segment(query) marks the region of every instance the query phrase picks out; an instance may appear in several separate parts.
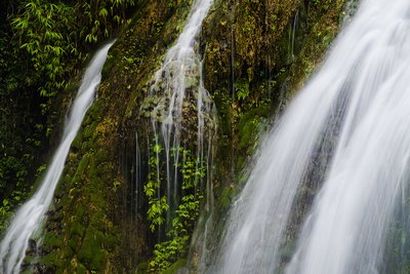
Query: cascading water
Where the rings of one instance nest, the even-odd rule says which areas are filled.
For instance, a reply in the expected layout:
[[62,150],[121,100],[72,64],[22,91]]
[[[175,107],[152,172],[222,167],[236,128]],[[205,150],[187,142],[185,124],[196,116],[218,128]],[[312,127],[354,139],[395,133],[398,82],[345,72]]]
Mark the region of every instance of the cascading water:
[[402,227],[408,227],[408,217],[400,218],[408,208],[410,172],[410,89],[408,82],[410,75],[410,2],[406,0],[364,0],[349,26],[340,35],[322,68],[290,105],[279,122],[265,139],[247,183],[231,210],[222,244],[208,273],[300,273],[317,274],[366,273],[393,272],[392,268],[386,270],[389,244],[396,243],[395,250],[403,250],[403,246],[408,243],[406,231],[402,231],[397,242],[391,240],[392,225],[403,220]]
[[98,51],[89,65],[86,71],[74,102],[64,129],[62,140],[55,153],[45,176],[37,192],[18,210],[1,243],[0,248],[0,273],[19,273],[23,261],[29,244],[29,239],[40,229],[46,213],[52,201],[56,187],[63,171],[65,162],[72,142],[76,136],[86,112],[93,102],[97,88],[101,80],[101,72],[109,50],[113,43],[109,43]]
[[[155,135],[155,142],[157,146],[164,146],[166,169],[166,190],[167,202],[173,211],[178,203],[178,193],[181,186],[178,178],[180,157],[181,137],[187,141],[189,137],[181,131],[191,126],[197,127],[196,153],[198,168],[207,167],[204,163],[208,144],[204,139],[207,135],[206,124],[212,120],[212,102],[208,92],[204,87],[202,76],[202,63],[196,49],[197,44],[196,37],[211,6],[213,0],[195,0],[186,24],[175,45],[169,49],[161,68],[156,72],[154,82],[150,89],[151,96],[158,96],[160,100],[153,111],[151,121]],[[192,125],[186,121],[194,119],[190,115],[196,115],[196,125]],[[157,180],[160,181],[160,167],[157,166]],[[167,221],[169,225],[170,217],[170,211],[168,211]],[[195,106],[193,110],[189,109],[189,105]],[[159,158],[159,152],[156,157]]]

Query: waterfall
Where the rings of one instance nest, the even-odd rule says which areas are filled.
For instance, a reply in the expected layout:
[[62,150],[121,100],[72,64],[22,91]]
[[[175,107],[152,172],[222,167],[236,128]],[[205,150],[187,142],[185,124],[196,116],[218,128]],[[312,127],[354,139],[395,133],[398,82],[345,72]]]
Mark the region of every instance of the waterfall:
[[[203,161],[207,161],[206,153],[208,144],[204,139],[207,135],[212,114],[213,103],[208,92],[205,88],[202,77],[202,62],[197,51],[197,43],[196,38],[200,31],[203,22],[212,4],[212,0],[196,0],[193,4],[186,24],[176,43],[167,52],[161,68],[156,72],[154,81],[150,88],[150,97],[159,97],[159,102],[154,108],[151,115],[151,122],[155,136],[154,141],[157,146],[164,146],[166,169],[165,173],[167,202],[171,209],[167,215],[167,225],[169,225],[172,211],[176,209],[178,202],[178,197],[181,187],[179,169],[181,160],[180,149],[185,146],[181,143],[181,139],[187,141],[190,136],[182,131],[196,126],[196,140],[192,140],[196,145],[196,152],[197,168],[207,168]],[[157,180],[161,182],[160,169],[160,153],[156,151],[157,161]],[[191,104],[194,108],[189,110]],[[191,124],[193,119],[196,124]]]
[[52,201],[54,194],[56,188],[63,171],[65,162],[71,145],[79,130],[83,119],[88,109],[91,105],[94,99],[96,91],[101,80],[101,72],[109,50],[113,42],[101,48],[96,54],[88,66],[64,127],[63,137],[52,159],[52,161],[40,186],[31,199],[24,203],[21,208],[17,211],[0,245],[0,273],[19,273],[21,266],[26,254],[30,239],[34,234],[38,232],[45,218],[45,215]]
[[231,209],[220,248],[208,273],[297,273],[316,274],[369,273],[392,272],[384,266],[391,248],[387,243],[396,243],[396,249],[403,250],[408,231],[402,231],[398,241],[391,241],[392,225],[405,219],[402,226],[407,227],[409,202],[410,156],[410,56],[410,2],[406,0],[362,0],[355,16],[336,41],[322,67],[293,101],[261,145],[247,183]]

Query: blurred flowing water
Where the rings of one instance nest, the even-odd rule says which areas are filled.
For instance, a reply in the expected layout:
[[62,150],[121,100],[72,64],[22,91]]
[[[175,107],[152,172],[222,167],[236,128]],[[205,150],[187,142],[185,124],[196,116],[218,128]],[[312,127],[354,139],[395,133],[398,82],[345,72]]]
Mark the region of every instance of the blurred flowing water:
[[[202,75],[202,61],[198,52],[198,44],[196,40],[206,16],[212,4],[212,0],[195,0],[192,7],[185,26],[175,44],[167,52],[161,68],[156,72],[154,81],[150,88],[150,96],[159,98],[151,116],[151,122],[155,136],[154,141],[156,146],[164,149],[166,169],[165,173],[167,202],[170,207],[167,217],[167,225],[170,225],[171,214],[177,207],[181,190],[180,167],[182,161],[181,148],[185,147],[180,141],[186,141],[190,138],[188,128],[192,127],[196,128],[196,148],[193,156],[196,158],[197,170],[207,170],[209,155],[211,134],[209,130],[213,121],[213,103],[208,92],[204,86]],[[161,182],[160,154],[157,150],[157,180]],[[207,183],[206,188],[211,188]],[[198,177],[198,182],[202,179]],[[193,110],[190,106],[194,106]]]
[[8,274],[11,273],[20,273],[20,269],[29,246],[29,241],[41,227],[53,198],[55,190],[62,174],[67,156],[71,145],[79,130],[84,117],[88,109],[94,101],[96,91],[101,80],[101,72],[107,57],[108,52],[113,42],[101,48],[96,54],[88,66],[64,127],[64,131],[63,136],[44,177],[39,188],[35,193],[32,198],[25,202],[16,213],[0,245],[0,272]]
[[404,268],[403,261],[408,259],[409,206],[410,144],[410,45],[410,0],[363,0],[351,23],[346,26],[335,43],[322,67],[293,101],[261,145],[247,183],[231,209],[219,249],[207,273],[300,273],[305,274],[392,273]]

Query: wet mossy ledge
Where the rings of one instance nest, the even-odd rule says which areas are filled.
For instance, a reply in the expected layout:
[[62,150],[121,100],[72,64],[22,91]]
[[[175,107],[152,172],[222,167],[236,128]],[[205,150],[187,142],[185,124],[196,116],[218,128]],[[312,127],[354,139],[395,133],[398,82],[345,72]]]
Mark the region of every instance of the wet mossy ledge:
[[[146,2],[137,12],[129,25],[121,31],[104,67],[103,78],[96,100],[88,112],[79,133],[72,146],[62,178],[46,223],[44,241],[40,251],[40,261],[32,261],[37,273],[145,273],[157,240],[149,230],[149,224],[145,214],[147,207],[143,202],[137,217],[130,205],[129,193],[132,188],[130,170],[134,162],[135,131],[139,134],[143,161],[148,162],[148,142],[151,138],[150,125],[142,119],[141,106],[148,95],[150,82],[154,73],[160,66],[165,52],[175,41],[182,29],[191,6],[192,0],[158,0]],[[339,29],[345,4],[343,0],[300,1],[296,0],[240,0],[232,1],[215,0],[202,28],[199,51],[203,57],[205,86],[212,96],[217,110],[218,127],[212,172],[215,191],[214,238],[206,245],[209,250],[217,247],[217,239],[227,210],[246,177],[242,171],[257,148],[259,134],[268,128],[274,115],[279,112],[305,80],[319,64]],[[163,273],[175,273],[181,268],[188,265],[195,273],[201,252],[195,248],[200,243],[193,243],[189,258],[187,252],[170,262],[171,267]]]

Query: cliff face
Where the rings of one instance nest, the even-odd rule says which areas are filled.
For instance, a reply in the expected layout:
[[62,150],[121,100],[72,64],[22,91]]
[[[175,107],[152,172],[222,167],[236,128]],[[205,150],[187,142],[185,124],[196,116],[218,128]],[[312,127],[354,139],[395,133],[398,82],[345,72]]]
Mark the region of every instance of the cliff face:
[[222,173],[231,171],[232,182],[238,181],[235,177],[242,168],[248,156],[252,154],[260,122],[276,113],[310,74],[321,60],[325,51],[329,46],[339,28],[343,13],[344,1],[217,1],[207,19],[202,36],[202,48],[204,53],[205,77],[208,89],[212,92],[217,106],[222,135],[220,147],[232,153],[218,153],[218,158],[226,156],[237,160],[234,165],[227,159],[223,160],[230,166],[219,166]]
[[[154,73],[159,67],[166,51],[174,42],[181,30],[191,6],[190,0],[167,1],[147,1],[134,17],[130,25],[120,33],[107,61],[96,101],[87,114],[80,132],[73,144],[64,173],[45,227],[45,234],[40,261],[35,264],[38,272],[63,273],[131,273],[139,267],[140,273],[146,270],[145,262],[150,259],[158,237],[150,232],[146,212],[148,208],[146,197],[140,192],[136,197],[133,193],[144,188],[135,186],[137,168],[141,169],[141,184],[145,184],[149,177],[150,145],[153,135],[149,122],[143,117],[146,110],[142,106],[148,96],[150,83]],[[216,133],[212,165],[212,182],[215,192],[215,224],[219,221],[230,204],[232,198],[240,188],[243,177],[242,170],[254,151],[258,140],[258,133],[266,128],[271,117],[281,110],[282,106],[318,64],[339,29],[343,16],[344,0],[301,1],[295,0],[243,0],[229,1],[215,0],[202,28],[199,50],[203,57],[205,86],[212,96],[216,108],[218,129]],[[182,262],[176,259],[187,257],[186,247],[169,260],[167,266],[177,261],[177,265],[171,266],[170,271]],[[194,244],[191,259],[194,270],[200,254]],[[137,165],[136,146],[136,131],[141,158]]]
[[98,92],[98,98],[90,109],[84,121],[81,132],[73,143],[62,180],[56,195],[54,208],[50,212],[50,216],[46,225],[46,231],[39,271],[47,271],[61,273],[111,272],[124,273],[135,267],[138,258],[145,258],[148,251],[146,235],[145,222],[135,219],[128,210],[127,195],[129,188],[124,171],[123,159],[131,157],[127,150],[131,147],[130,134],[136,126],[132,118],[132,111],[138,110],[138,103],[144,98],[146,91],[144,87],[160,63],[161,57],[176,38],[179,27],[189,11],[190,1],[179,1],[172,4],[167,1],[149,1],[138,13],[128,28],[122,32],[112,50],[103,73],[103,79]]

